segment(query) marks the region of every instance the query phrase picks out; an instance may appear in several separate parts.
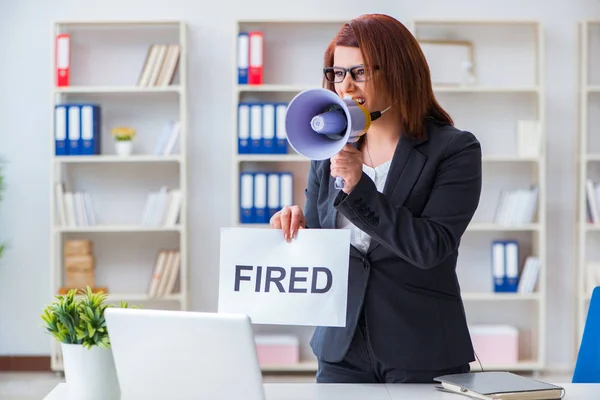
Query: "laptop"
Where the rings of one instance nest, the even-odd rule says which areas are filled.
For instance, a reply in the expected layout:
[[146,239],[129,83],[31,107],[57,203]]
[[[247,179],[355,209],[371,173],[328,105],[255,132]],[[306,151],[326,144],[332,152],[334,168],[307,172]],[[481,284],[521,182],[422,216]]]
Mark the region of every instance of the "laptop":
[[154,399],[228,399],[265,400],[261,370],[258,361],[251,322],[248,316],[228,314],[162,310],[107,308],[105,314],[118,379],[123,400]]

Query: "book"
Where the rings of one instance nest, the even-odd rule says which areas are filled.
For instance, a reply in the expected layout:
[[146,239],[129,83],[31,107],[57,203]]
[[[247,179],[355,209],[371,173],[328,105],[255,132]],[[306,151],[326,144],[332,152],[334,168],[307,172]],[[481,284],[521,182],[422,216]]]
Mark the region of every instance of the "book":
[[521,376],[510,372],[500,371],[491,371],[489,372],[475,372],[460,374],[443,375],[435,378],[441,385],[436,386],[438,389],[464,395],[474,399],[489,400],[541,400],[562,399],[565,394],[565,388],[537,380]]

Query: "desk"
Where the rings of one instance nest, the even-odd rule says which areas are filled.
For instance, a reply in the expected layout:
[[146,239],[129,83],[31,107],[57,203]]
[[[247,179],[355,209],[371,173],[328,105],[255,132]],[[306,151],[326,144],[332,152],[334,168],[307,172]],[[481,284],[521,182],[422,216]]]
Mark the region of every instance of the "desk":
[[[460,395],[439,391],[429,384],[389,384],[385,385],[339,384],[293,383],[265,383],[266,400],[395,400],[459,400],[468,398]],[[600,399],[600,384],[557,384],[565,388],[566,394],[563,400],[583,400]],[[61,383],[42,400],[67,400],[65,383]]]

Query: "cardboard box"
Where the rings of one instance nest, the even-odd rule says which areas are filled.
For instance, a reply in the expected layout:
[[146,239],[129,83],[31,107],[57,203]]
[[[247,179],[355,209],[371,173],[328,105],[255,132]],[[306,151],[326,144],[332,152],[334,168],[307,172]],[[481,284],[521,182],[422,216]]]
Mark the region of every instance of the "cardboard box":
[[95,287],[95,270],[94,259],[92,255],[71,255],[64,258],[65,283],[66,288],[86,289],[86,286]]
[[82,255],[90,255],[93,253],[92,244],[91,240],[67,240],[65,242],[63,251],[64,253],[64,257]]
[[293,335],[259,335],[255,335],[255,340],[259,365],[263,366],[282,365],[296,365],[299,361],[299,339]]
[[511,365],[517,363],[519,359],[519,333],[516,327],[508,325],[474,325],[469,328],[474,348],[484,368],[486,364],[494,364]]

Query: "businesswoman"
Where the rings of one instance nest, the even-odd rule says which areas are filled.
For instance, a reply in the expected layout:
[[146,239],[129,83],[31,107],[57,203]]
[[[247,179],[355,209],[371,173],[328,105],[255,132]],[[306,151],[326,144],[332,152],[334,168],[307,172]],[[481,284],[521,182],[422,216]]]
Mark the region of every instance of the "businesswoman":
[[[455,128],[449,115],[436,101],[432,90],[429,68],[416,40],[400,22],[386,15],[374,14],[359,17],[344,25],[326,50],[324,58],[324,86],[342,97],[351,96],[371,111],[384,111],[363,136],[356,147],[349,145],[328,161],[311,161],[303,211],[299,206],[285,207],[270,219],[271,228],[281,229],[286,240],[292,240],[300,229],[351,229],[347,320],[345,327],[317,327],[310,343],[318,361],[317,382],[433,382],[433,378],[442,374],[469,372],[469,363],[475,360],[456,272],[459,242],[478,206],[482,184],[480,144],[472,133]],[[341,190],[334,189],[335,176],[341,176],[347,185]]]

